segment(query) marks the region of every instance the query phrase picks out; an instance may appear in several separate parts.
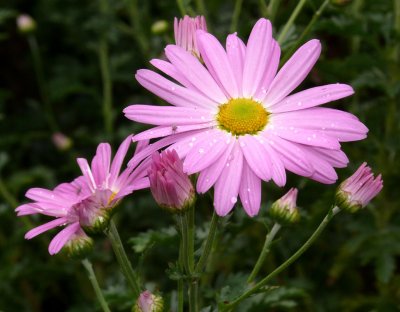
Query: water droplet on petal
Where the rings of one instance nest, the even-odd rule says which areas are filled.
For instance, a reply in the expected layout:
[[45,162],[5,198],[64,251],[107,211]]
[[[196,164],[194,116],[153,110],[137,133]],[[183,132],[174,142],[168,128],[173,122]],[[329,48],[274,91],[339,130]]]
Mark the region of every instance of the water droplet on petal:
[[204,153],[204,149],[202,148],[200,148],[199,151],[200,154],[203,154]]
[[237,197],[231,197],[231,203],[235,204],[237,201]]

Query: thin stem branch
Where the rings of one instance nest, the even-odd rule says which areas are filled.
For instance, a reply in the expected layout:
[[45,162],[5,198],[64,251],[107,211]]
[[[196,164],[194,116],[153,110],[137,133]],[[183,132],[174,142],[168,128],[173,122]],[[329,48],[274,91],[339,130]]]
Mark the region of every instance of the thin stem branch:
[[277,10],[279,6],[281,0],[271,0],[267,8],[267,15],[269,19],[270,19],[272,23],[274,22]]
[[288,32],[307,1],[308,0],[300,0],[292,13],[289,19],[280,33],[277,40],[280,45],[281,45],[286,38]]
[[234,11],[232,17],[232,18],[230,29],[231,34],[237,30],[237,26],[239,18],[241,11],[243,0],[236,0],[235,2]]
[[129,285],[133,292],[133,295],[135,299],[139,297],[141,291],[141,287],[139,281],[139,279],[136,273],[133,269],[131,264],[127,256],[121,240],[117,229],[113,220],[111,220],[110,223],[109,230],[107,234],[110,240],[115,254],[118,262],[123,273]]
[[207,13],[204,2],[203,0],[195,0],[196,5],[196,9],[199,14],[204,16],[206,19],[207,21]]
[[142,55],[146,57],[147,58],[150,52],[149,49],[149,44],[148,37],[143,29],[142,24],[143,26],[143,14],[139,11],[138,0],[130,0],[129,3],[130,22],[131,26],[131,32],[134,38],[137,42],[140,48]]
[[294,45],[292,45],[292,46],[288,52],[286,52],[281,62],[285,63],[304,39],[309,33],[312,29],[314,25],[320,17],[325,9],[328,5],[330,1],[329,0],[325,0],[314,14],[312,18]]
[[101,289],[99,285],[93,269],[92,264],[88,259],[84,259],[83,261],[82,259],[82,264],[86,270],[88,274],[88,277],[90,281],[95,292],[97,298],[104,312],[111,312],[105,299],[102,293]]
[[182,16],[182,17],[186,15],[187,13],[186,9],[184,5],[183,0],[176,0],[179,10]]
[[226,305],[220,311],[230,311],[238,304],[242,301],[258,291],[277,275],[283,271],[300,257],[315,241],[320,235],[326,227],[330,221],[336,214],[340,212],[340,208],[336,207],[331,209],[314,232],[309,238],[293,255],[277,268],[254,286],[245,292],[230,303]]
[[190,272],[194,272],[194,252],[195,234],[195,230],[194,226],[195,222],[195,212],[194,207],[190,207],[186,215],[187,216],[188,236],[188,256],[189,268]]
[[209,256],[212,249],[213,243],[216,236],[217,228],[219,220],[219,219],[218,215],[217,215],[214,210],[212,217],[209,230],[203,249],[203,251],[197,264],[195,270],[196,273],[202,273],[206,265]]
[[270,232],[266,235],[266,237],[263,248],[257,261],[247,281],[249,283],[253,281],[257,275],[263,264],[268,253],[269,253],[272,242],[274,238],[278,232],[280,230],[281,226],[279,223],[275,223],[272,228]]

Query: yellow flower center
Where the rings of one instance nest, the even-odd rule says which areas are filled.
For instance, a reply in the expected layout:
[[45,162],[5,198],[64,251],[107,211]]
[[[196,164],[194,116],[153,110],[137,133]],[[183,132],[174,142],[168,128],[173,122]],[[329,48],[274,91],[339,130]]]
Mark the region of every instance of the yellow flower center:
[[269,114],[260,103],[251,99],[243,98],[235,98],[237,99],[232,99],[219,107],[219,111],[217,115],[217,119],[220,128],[225,130],[235,135],[255,134],[264,129],[264,128],[268,121]]

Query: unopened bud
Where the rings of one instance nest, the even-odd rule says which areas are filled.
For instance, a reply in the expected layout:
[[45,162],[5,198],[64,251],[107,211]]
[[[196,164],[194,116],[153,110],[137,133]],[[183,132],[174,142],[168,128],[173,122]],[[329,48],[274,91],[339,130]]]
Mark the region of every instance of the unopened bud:
[[342,209],[351,212],[356,212],[365,207],[383,188],[383,181],[380,174],[375,179],[370,167],[364,162],[354,174],[339,185],[336,194],[336,205]]
[[291,188],[285,195],[273,203],[270,209],[270,213],[271,217],[275,219],[279,223],[285,224],[289,223],[293,223],[298,221],[300,217],[296,204],[297,197],[298,191],[296,188]]
[[52,139],[53,143],[57,148],[58,150],[63,151],[69,150],[72,146],[72,140],[68,137],[64,135],[64,134],[60,132],[57,132],[52,135]]
[[159,35],[165,33],[168,29],[168,25],[167,21],[163,20],[159,20],[155,22],[154,22],[151,27],[151,32],[156,35]]
[[176,45],[178,45],[198,58],[200,58],[200,54],[198,48],[196,36],[196,31],[200,29],[201,30],[207,31],[207,27],[206,22],[204,16],[197,16],[192,18],[186,15],[180,19],[175,18],[174,23],[174,33]]
[[160,154],[157,152],[152,155],[152,161],[149,171],[150,188],[154,198],[160,207],[164,208],[171,212],[181,212],[192,206],[195,200],[195,194],[193,186],[187,174],[183,170],[183,164],[175,150],[170,151],[165,151]]
[[63,249],[67,254],[69,256],[73,258],[81,258],[85,257],[92,251],[93,247],[93,242],[92,238],[86,235],[84,231],[80,229],[64,246]]
[[142,292],[137,300],[137,301],[135,305],[132,310],[132,312],[162,312],[164,306],[162,297],[157,295],[152,294],[151,292],[146,290],[146,291]]
[[34,32],[36,29],[36,23],[34,19],[30,16],[25,14],[23,14],[17,17],[17,26],[20,33],[24,34],[28,34]]

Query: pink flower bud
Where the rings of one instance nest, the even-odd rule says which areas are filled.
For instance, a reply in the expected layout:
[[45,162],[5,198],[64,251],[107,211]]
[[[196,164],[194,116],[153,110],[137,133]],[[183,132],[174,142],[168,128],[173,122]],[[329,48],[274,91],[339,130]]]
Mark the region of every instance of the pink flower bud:
[[25,14],[21,14],[23,15],[18,16],[17,21],[17,25],[18,29],[21,33],[26,34],[33,32],[36,30],[36,23],[34,19],[30,16]]
[[64,135],[64,134],[60,132],[57,132],[52,135],[52,139],[53,143],[56,147],[58,149],[61,151],[65,151],[70,149],[72,145],[72,140],[68,137]]
[[192,53],[194,55],[199,58],[200,54],[198,48],[196,37],[196,31],[200,29],[201,30],[207,31],[207,27],[206,22],[204,16],[197,16],[193,18],[190,17],[186,15],[180,19],[174,18],[174,32],[176,45],[177,45]]
[[383,186],[383,182],[380,173],[375,179],[370,167],[368,167],[365,161],[354,174],[340,184],[336,193],[336,203],[341,209],[347,210],[351,212],[355,212],[363,208],[382,190]]
[[147,291],[142,292],[139,297],[133,309],[133,312],[162,312],[163,310],[163,301],[162,297],[153,294],[149,291],[145,290]]
[[297,197],[298,191],[296,188],[291,188],[285,195],[273,203],[270,210],[270,214],[277,222],[282,223],[293,223],[297,221],[300,216],[296,204]]
[[192,205],[195,199],[193,186],[187,174],[183,172],[183,165],[175,150],[170,151],[165,151],[160,154],[157,152],[152,155],[152,161],[149,171],[150,188],[154,198],[161,207],[173,212],[181,211]]

